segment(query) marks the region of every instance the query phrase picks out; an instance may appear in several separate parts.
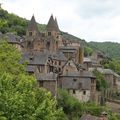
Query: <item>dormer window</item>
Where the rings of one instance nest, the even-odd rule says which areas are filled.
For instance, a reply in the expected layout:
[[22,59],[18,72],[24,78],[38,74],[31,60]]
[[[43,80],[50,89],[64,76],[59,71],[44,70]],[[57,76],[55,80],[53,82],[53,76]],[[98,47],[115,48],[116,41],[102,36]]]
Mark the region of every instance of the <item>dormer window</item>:
[[51,36],[51,32],[48,32],[48,36]]

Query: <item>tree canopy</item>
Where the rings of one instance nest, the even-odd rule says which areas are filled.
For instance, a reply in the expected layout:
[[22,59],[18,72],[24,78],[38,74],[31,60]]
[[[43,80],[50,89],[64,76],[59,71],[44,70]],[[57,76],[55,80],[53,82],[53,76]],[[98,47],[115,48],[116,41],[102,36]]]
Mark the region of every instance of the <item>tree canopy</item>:
[[3,120],[60,120],[65,119],[65,116],[61,108],[57,108],[57,104],[56,100],[52,97],[51,93],[44,89],[38,87],[36,80],[34,77],[35,76],[29,76],[24,70],[24,65],[22,65],[19,63],[20,59],[20,54],[13,46],[8,44],[7,42],[0,40],[0,119]]
[[97,91],[101,91],[106,89],[107,87],[108,89],[108,84],[104,77],[104,75],[99,72],[100,71],[94,70],[93,72],[96,77],[96,87]]

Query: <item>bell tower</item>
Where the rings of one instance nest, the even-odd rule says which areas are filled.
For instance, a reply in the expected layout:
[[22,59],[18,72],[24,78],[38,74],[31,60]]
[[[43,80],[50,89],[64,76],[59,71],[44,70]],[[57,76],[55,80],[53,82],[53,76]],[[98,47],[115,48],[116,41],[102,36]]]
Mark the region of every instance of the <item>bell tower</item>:
[[26,48],[29,49],[33,49],[34,48],[34,44],[33,43],[38,35],[38,30],[37,23],[36,23],[34,15],[33,15],[29,23],[28,22],[28,27],[26,33]]
[[57,51],[59,42],[59,38],[60,32],[57,22],[57,21],[56,17],[54,20],[53,15],[51,15],[51,16],[46,27],[46,29],[47,43],[46,43],[48,47],[49,44],[49,50],[52,51]]

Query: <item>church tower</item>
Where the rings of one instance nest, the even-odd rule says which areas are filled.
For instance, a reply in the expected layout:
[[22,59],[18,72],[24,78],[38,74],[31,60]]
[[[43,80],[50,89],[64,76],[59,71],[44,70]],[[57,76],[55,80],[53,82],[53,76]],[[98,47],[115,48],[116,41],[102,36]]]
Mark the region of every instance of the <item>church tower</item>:
[[38,31],[37,23],[36,23],[34,15],[33,15],[28,25],[28,27],[26,33],[26,48],[31,50],[32,49],[34,48],[34,44],[33,43],[37,37],[39,32]]
[[36,23],[34,15],[33,15],[30,22],[29,22],[26,34],[26,36],[31,36],[29,37],[33,36],[36,36],[38,34],[38,30],[37,23]]
[[58,26],[56,18],[55,21],[52,14],[51,16],[46,27],[47,33],[48,36],[52,36],[57,37],[58,34],[59,36],[59,27]]
[[51,16],[46,27],[46,33],[47,39],[46,44],[46,48],[51,51],[55,51],[53,52],[57,51],[59,42],[60,35],[60,31],[58,25],[56,17],[54,20],[53,15],[51,15]]

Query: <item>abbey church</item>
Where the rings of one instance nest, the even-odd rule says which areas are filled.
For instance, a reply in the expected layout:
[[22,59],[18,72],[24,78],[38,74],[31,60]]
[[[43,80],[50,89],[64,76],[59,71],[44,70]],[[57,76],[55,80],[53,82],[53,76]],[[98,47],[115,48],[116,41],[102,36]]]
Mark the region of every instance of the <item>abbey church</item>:
[[23,62],[27,61],[28,63],[26,70],[29,74],[33,74],[36,78],[40,87],[43,87],[50,91],[53,95],[57,96],[57,89],[60,88],[66,89],[68,92],[77,98],[81,101],[85,102],[96,99],[95,98],[96,82],[94,77],[91,72],[87,71],[84,67],[83,62],[84,55],[84,51],[79,41],[71,41],[68,39],[64,39],[61,34],[56,17],[55,20],[52,14],[46,26],[46,31],[41,33],[38,29],[36,21],[34,16],[32,16],[31,20],[28,25],[28,27],[26,33],[26,37],[24,41],[22,43],[21,51],[23,52],[23,56],[22,60]]
[[[22,54],[22,58],[20,62],[21,64],[23,63],[27,63],[27,65],[25,69],[28,74],[33,75],[34,75],[37,81],[39,87],[45,88],[46,89],[52,93],[52,95],[57,97],[59,88],[67,90],[69,94],[70,94],[82,102],[94,101],[100,103],[103,97],[108,97],[108,99],[111,95],[111,91],[116,90],[118,90],[120,85],[120,76],[113,71],[109,69],[105,69],[100,63],[101,63],[101,61],[106,59],[106,57],[102,52],[94,50],[91,56],[84,56],[84,48],[79,39],[75,39],[75,37],[65,37],[66,33],[64,35],[59,28],[58,24],[57,19],[52,16],[54,15],[51,15],[49,20],[45,28],[44,32],[39,30],[35,19],[34,14],[28,24],[28,26],[26,30],[26,35],[25,37],[21,37],[16,35],[12,33],[8,33],[4,34],[0,33],[0,38],[5,38],[9,44],[10,44],[16,47]],[[104,95],[103,94],[96,91],[96,78],[93,74],[94,69],[100,72],[104,77],[109,86]]]
[[101,66],[100,61],[104,59],[104,55],[100,52],[93,51],[93,52],[92,56],[89,56],[85,57],[84,54],[84,48],[81,43],[81,41],[72,37],[65,37],[59,28],[57,20],[52,14],[50,17],[44,31],[39,31],[37,23],[34,16],[34,14],[28,24],[28,26],[26,30],[26,36],[21,38],[21,37],[16,35],[12,33],[0,34],[0,38],[3,37],[7,38],[8,43],[14,46],[19,50],[22,52],[22,58],[20,62],[21,63],[27,63],[27,65],[25,69],[28,74],[33,75],[34,75],[37,81],[39,87],[45,88],[46,89],[52,93],[52,95],[57,97],[59,88],[67,90],[69,94],[70,94],[82,102],[95,101],[99,102],[99,96],[102,96],[98,94],[97,95],[96,86],[96,78],[93,74],[92,70],[96,69],[103,74],[104,74],[106,81],[108,82],[112,89],[117,87],[115,87],[115,86],[118,80],[119,76],[115,74],[109,70],[105,69]]

